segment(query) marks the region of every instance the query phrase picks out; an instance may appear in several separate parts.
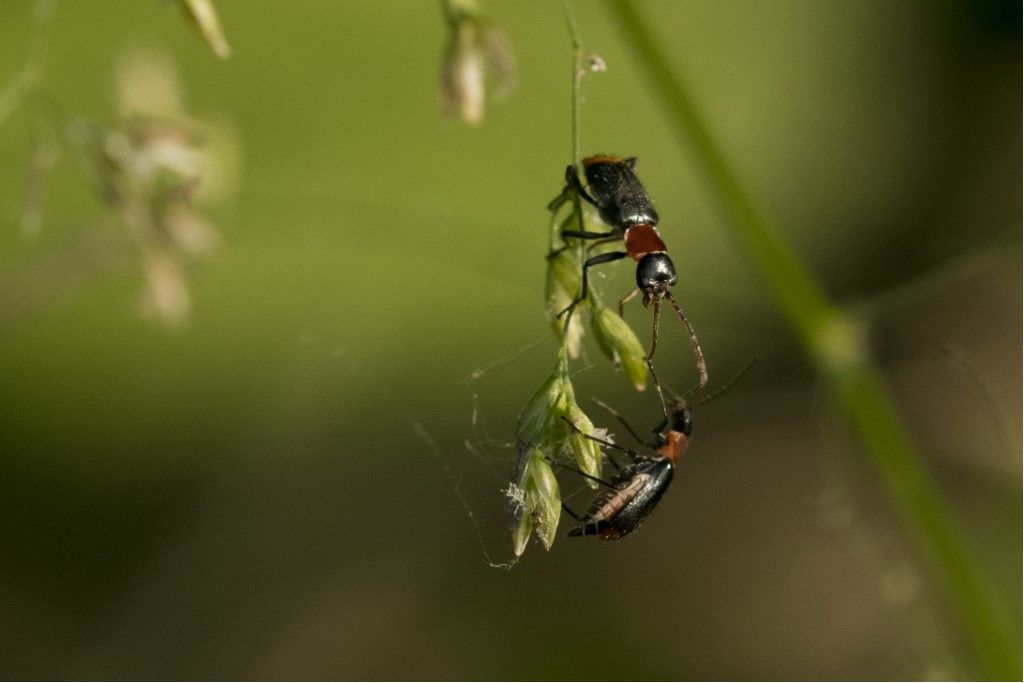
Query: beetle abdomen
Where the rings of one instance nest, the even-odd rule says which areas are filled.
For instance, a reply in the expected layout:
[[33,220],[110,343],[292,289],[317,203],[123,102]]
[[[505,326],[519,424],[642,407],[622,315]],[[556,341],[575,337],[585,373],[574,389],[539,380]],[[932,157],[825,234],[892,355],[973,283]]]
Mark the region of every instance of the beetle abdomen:
[[641,224],[657,225],[659,218],[644,188],[633,171],[634,160],[622,160],[615,157],[603,156],[593,156],[583,160],[584,170],[590,191],[596,201],[603,220],[615,227],[622,229]]
[[598,535],[604,540],[615,540],[631,533],[657,505],[671,481],[674,469],[671,462],[662,458],[637,463],[626,468],[611,483],[616,487],[606,491],[596,499],[589,509],[584,520],[569,532],[569,536],[581,536]]

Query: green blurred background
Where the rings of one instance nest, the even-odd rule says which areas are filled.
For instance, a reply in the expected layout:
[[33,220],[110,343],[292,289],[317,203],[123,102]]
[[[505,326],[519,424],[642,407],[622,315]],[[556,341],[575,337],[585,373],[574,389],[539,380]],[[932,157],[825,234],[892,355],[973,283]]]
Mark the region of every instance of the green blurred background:
[[[218,61],[172,3],[98,1],[57,5],[43,91],[69,115],[116,124],[115,69],[127,52],[164,49],[178,65],[186,112],[231,132],[239,159],[235,193],[203,208],[221,235],[220,246],[191,274],[192,316],[183,329],[170,330],[138,316],[139,267],[131,251],[88,237],[106,213],[74,151],[65,151],[48,179],[42,228],[30,237],[18,229],[33,148],[46,128],[44,107],[27,100],[0,125],[0,673],[9,678],[770,678],[952,678],[977,674],[956,614],[906,534],[862,450],[820,387],[760,281],[735,251],[693,158],[675,146],[660,107],[599,5],[587,3],[579,16],[583,41],[609,65],[585,82],[582,151],[636,155],[681,276],[676,292],[700,333],[715,385],[728,379],[756,354],[761,360],[737,387],[698,410],[694,444],[668,497],[641,531],[618,544],[561,539],[548,554],[534,544],[510,573],[486,566],[511,555],[501,496],[514,457],[507,445],[517,412],[553,368],[555,347],[542,312],[548,201],[559,189],[569,154],[569,49],[560,2],[485,3],[518,50],[519,87],[474,130],[441,119],[438,86],[446,29],[437,3],[216,1],[234,56]],[[906,420],[972,549],[1018,630],[1021,616],[1021,22],[1018,2],[672,2],[642,3],[747,186],[835,298],[869,321],[876,351]],[[657,399],[631,390],[590,343],[576,379],[578,397],[599,396],[642,426],[657,421]],[[0,85],[12,80],[32,49],[32,2],[0,4]],[[684,335],[666,320],[658,370],[679,388],[692,379],[692,360]],[[612,298],[629,290],[629,264],[603,268],[597,284]],[[577,509],[592,495],[567,473],[562,489]],[[646,340],[648,318],[638,306],[628,316]]]

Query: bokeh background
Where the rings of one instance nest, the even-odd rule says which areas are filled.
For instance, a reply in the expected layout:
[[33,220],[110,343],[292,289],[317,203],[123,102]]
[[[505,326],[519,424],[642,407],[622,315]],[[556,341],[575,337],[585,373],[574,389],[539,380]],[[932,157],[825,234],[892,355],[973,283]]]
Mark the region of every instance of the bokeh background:
[[[486,3],[518,51],[518,88],[474,129],[441,118],[438,87],[446,29],[437,3],[216,1],[234,55],[224,62],[213,55],[174,3],[94,1],[56,4],[43,81],[0,124],[0,674],[20,678],[421,678],[432,679],[949,678],[977,675],[957,617],[893,510],[861,446],[838,416],[758,277],[736,251],[693,158],[674,144],[661,110],[601,6],[587,2],[578,16],[584,44],[609,64],[585,83],[583,151],[636,155],[682,278],[676,290],[701,335],[714,383],[723,383],[756,354],[760,360],[735,388],[697,411],[695,442],[666,500],[639,533],[616,544],[561,538],[549,553],[534,543],[511,572],[488,567],[511,556],[501,497],[515,454],[507,447],[517,412],[553,368],[555,347],[542,312],[548,201],[558,191],[569,154],[569,44],[559,2]],[[642,3],[747,186],[834,298],[863,317],[903,415],[974,554],[1017,629],[1021,618],[1021,24],[1019,3],[979,0],[949,2],[664,2]],[[49,112],[117,125],[117,66],[138,50],[163,52],[177,65],[184,109],[231,140],[230,188],[202,207],[221,242],[190,274],[191,318],[173,329],[139,315],[140,265],[128,238],[119,238],[81,152],[66,148],[47,176],[38,231],[19,229],[37,145],[53,131]],[[656,422],[657,402],[614,373],[591,342],[575,379],[580,399],[597,395],[641,426]],[[31,2],[0,4],[0,85],[14,80],[39,39]],[[685,337],[666,320],[658,370],[681,390],[694,372]],[[603,268],[598,284],[611,298],[629,290],[629,264]],[[590,493],[566,473],[562,491],[582,508]],[[648,318],[638,306],[628,316],[646,340]]]

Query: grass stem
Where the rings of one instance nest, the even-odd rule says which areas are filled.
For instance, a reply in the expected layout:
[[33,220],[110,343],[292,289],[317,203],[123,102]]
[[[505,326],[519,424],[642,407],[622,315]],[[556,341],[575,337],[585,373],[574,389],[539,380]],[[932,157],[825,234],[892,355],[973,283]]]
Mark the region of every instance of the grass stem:
[[633,52],[659,102],[665,106],[678,141],[693,152],[727,218],[726,223],[745,258],[768,283],[777,302],[843,413],[859,434],[889,494],[947,589],[958,614],[962,630],[972,645],[983,674],[996,679],[1021,680],[1021,645],[955,524],[919,452],[902,424],[887,384],[868,351],[865,334],[856,320],[829,301],[821,285],[761,214],[721,150],[700,113],[684,81],[672,69],[665,53],[656,43],[649,28],[629,0],[605,0],[627,47]]

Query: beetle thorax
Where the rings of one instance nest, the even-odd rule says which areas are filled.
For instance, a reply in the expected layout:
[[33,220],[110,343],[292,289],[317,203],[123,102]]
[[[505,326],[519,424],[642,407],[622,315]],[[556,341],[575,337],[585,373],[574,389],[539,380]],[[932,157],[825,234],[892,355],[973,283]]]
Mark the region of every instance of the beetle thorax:
[[647,224],[638,224],[625,229],[624,245],[627,252],[635,261],[639,261],[645,254],[652,253],[665,252],[667,248],[655,226]]

